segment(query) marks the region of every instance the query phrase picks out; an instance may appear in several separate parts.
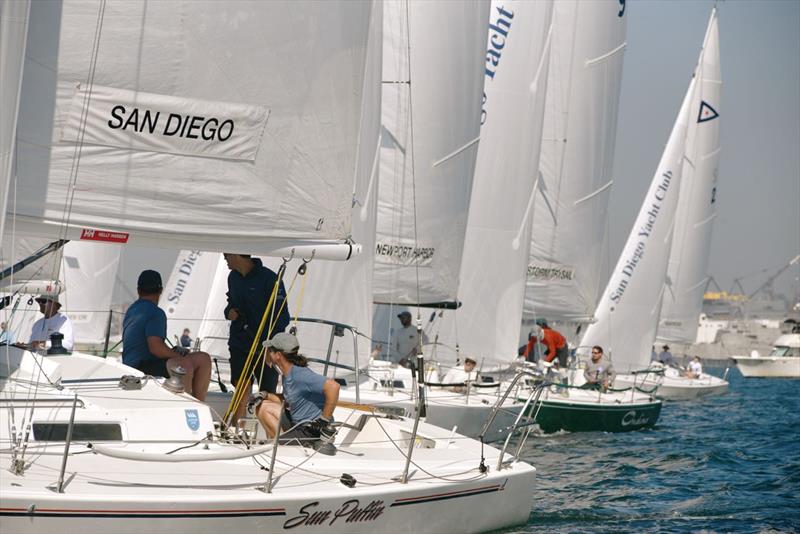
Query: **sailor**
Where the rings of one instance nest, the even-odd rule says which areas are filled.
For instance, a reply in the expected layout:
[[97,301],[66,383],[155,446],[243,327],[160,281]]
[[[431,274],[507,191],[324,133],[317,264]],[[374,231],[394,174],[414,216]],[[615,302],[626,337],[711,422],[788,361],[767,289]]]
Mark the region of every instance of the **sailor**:
[[[230,323],[228,346],[230,355],[231,380],[235,387],[239,386],[240,379],[245,381],[241,386],[249,393],[252,385],[251,376],[240,378],[256,335],[277,280],[277,274],[263,265],[261,260],[245,254],[225,253],[223,256],[230,271],[228,278],[227,304],[224,310],[224,316]],[[270,316],[265,323],[257,344],[257,352],[253,370],[259,383],[259,390],[275,393],[279,374],[261,360],[256,358],[264,342],[269,337],[271,316],[278,317],[271,335],[282,332],[289,326],[290,316],[285,300],[287,295],[282,280],[278,286],[274,307],[274,316],[269,309]],[[244,417],[248,395],[242,395],[241,400],[236,409],[235,422]]]
[[209,354],[202,352],[191,352],[187,349],[180,347],[169,348],[164,341],[167,334],[167,321],[165,312],[158,305],[159,298],[163,290],[161,275],[155,270],[143,270],[138,278],[137,287],[139,298],[128,308],[123,321],[123,363],[139,370],[148,375],[169,378],[168,370],[182,367],[186,373],[183,378],[184,386],[188,392],[201,401],[205,400],[209,385],[211,373],[211,360]]
[[689,364],[685,372],[686,377],[695,379],[700,378],[703,371],[702,368],[701,360],[699,356],[695,356]]
[[186,327],[183,331],[182,335],[180,338],[180,346],[186,348],[190,348],[192,343],[192,339],[189,334],[190,334],[190,330]]
[[476,361],[470,357],[466,357],[464,361],[463,369],[456,367],[449,370],[442,381],[443,384],[459,384],[457,385],[447,386],[451,391],[458,392],[464,392],[466,388],[463,384],[469,381],[475,381],[477,377],[477,371],[475,373]]
[[557,358],[560,368],[566,368],[568,363],[569,351],[568,345],[565,337],[557,331],[549,327],[548,322],[544,319],[537,319],[536,323],[538,326],[529,337],[528,345],[525,352],[526,359],[530,361],[535,361],[535,353],[536,343],[540,343],[546,346],[545,356],[544,360],[547,362],[552,362]]
[[[261,391],[249,401],[248,409],[256,415],[270,437],[274,437],[280,422],[283,432],[280,438],[282,442],[298,444],[309,444],[321,440],[330,442],[335,434],[333,424],[333,412],[339,397],[340,385],[333,380],[320,375],[308,368],[308,361],[299,353],[299,343],[296,337],[290,333],[280,332],[264,343],[270,365],[282,376],[282,394]],[[281,403],[285,400],[285,419],[281,419]]]
[[[401,327],[398,331],[393,333],[392,345],[388,355],[390,360],[403,366],[406,368],[417,354],[420,346],[420,337],[416,327],[412,325],[412,314],[406,310],[397,315],[401,323]],[[427,336],[422,332],[422,343],[427,343]]]
[[659,353],[658,357],[658,361],[665,365],[671,366],[675,364],[673,356],[669,350],[669,346],[665,344],[662,347],[663,350]]
[[50,340],[50,336],[57,332],[63,335],[61,343],[64,349],[71,352],[74,344],[73,324],[66,314],[60,312],[61,305],[58,299],[58,295],[53,293],[39,295],[35,300],[39,305],[40,311],[44,316],[35,322],[32,327],[29,345],[30,350],[34,350],[46,348],[50,348],[51,344]]
[[616,375],[612,365],[604,356],[602,347],[596,345],[592,348],[591,355],[591,359],[587,364],[584,370],[584,377],[586,381],[585,388],[606,390],[612,385]]

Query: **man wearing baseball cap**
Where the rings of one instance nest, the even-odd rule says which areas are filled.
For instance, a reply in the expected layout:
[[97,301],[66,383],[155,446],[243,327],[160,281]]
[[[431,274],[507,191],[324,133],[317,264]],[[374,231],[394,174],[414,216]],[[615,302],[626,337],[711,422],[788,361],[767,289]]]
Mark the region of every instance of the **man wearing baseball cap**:
[[67,351],[72,351],[74,343],[73,325],[71,321],[65,314],[60,312],[61,305],[55,292],[41,295],[34,300],[39,304],[40,312],[45,316],[35,322],[32,327],[29,348],[33,350],[50,347],[50,336],[57,332],[63,334],[62,345]]
[[180,347],[172,349],[167,346],[164,340],[167,334],[167,321],[165,312],[158,305],[159,298],[163,290],[161,275],[155,270],[143,270],[138,278],[137,287],[139,298],[128,309],[123,320],[123,363],[152,376],[169,377],[169,370],[179,366],[187,371],[183,379],[185,390],[199,400],[204,401],[208,390],[211,372],[211,358],[206,352],[191,352]]
[[[283,388],[282,397],[286,404],[285,414],[289,421],[281,420],[281,396],[274,393],[260,392],[250,403],[250,411],[254,413],[272,438],[277,432],[280,420],[282,429],[281,440],[288,444],[293,441],[302,445],[315,445],[321,440],[330,444],[336,432],[332,426],[334,409],[338,400],[340,385],[333,380],[320,375],[308,368],[308,363],[305,357],[299,354],[299,343],[296,337],[289,333],[280,332],[264,343],[270,363],[281,375]],[[318,448],[319,452],[328,453],[329,449]]]
[[[403,311],[397,315],[401,323],[401,328],[395,332],[392,333],[391,348],[389,352],[389,359],[394,362],[407,367],[409,359],[416,357],[420,344],[420,338],[416,328],[412,323],[412,314],[407,311]],[[427,337],[423,331],[422,338],[422,344],[427,343]]]

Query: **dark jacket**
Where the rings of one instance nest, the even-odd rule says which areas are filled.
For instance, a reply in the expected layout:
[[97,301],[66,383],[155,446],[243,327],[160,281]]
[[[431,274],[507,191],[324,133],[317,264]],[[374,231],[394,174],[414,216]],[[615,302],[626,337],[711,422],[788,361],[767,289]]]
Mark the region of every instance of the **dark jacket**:
[[[226,319],[231,308],[236,308],[239,313],[239,319],[231,322],[228,346],[232,350],[249,351],[277,279],[276,273],[264,266],[260,259],[252,258],[255,266],[244,278],[238,271],[231,271],[228,277],[227,305],[223,313]],[[283,331],[289,326],[290,316],[287,303],[281,311],[272,335]],[[280,309],[286,298],[286,292],[282,281],[279,288],[274,311]],[[270,320],[269,316],[263,330],[259,344],[267,339]]]

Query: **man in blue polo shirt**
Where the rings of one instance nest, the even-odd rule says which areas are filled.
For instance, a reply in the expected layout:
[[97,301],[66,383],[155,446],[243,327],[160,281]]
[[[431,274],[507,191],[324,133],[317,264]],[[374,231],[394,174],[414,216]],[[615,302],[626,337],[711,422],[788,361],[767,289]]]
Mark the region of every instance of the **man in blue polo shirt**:
[[204,401],[208,390],[211,373],[211,359],[207,353],[171,349],[164,342],[167,331],[167,322],[165,312],[157,306],[163,287],[161,276],[157,271],[143,270],[138,279],[137,288],[139,299],[132,304],[126,312],[123,324],[123,363],[139,370],[148,375],[163,377],[169,377],[168,370],[179,366],[185,368],[184,385],[187,391],[199,400]]

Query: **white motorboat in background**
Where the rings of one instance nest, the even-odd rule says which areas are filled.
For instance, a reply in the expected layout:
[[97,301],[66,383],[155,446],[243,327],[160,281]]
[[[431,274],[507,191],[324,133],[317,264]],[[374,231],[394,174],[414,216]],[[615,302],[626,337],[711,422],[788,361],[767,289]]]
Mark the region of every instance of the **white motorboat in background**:
[[756,350],[749,356],[732,356],[733,360],[744,377],[765,377],[800,378],[800,324],[795,323],[791,333],[782,335],[775,341],[773,349],[769,355],[761,356]]
[[655,361],[649,368],[633,374],[618,375],[615,381],[615,387],[633,387],[646,391],[655,390],[655,394],[658,398],[672,400],[687,400],[709,395],[721,394],[727,392],[728,388],[727,376],[720,378],[704,372],[697,378],[687,377],[682,369],[663,365]]

